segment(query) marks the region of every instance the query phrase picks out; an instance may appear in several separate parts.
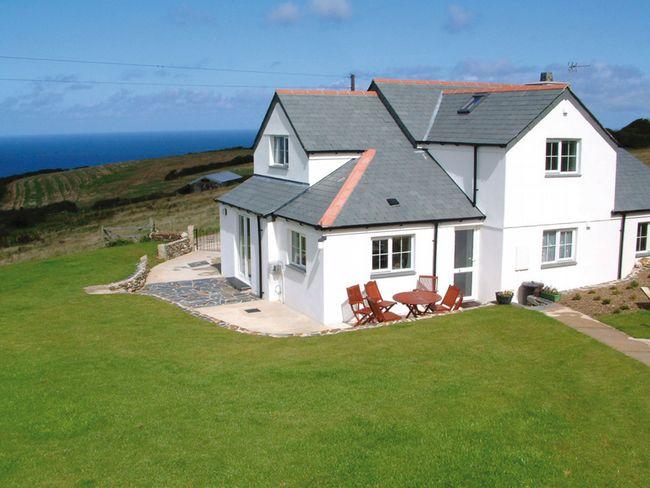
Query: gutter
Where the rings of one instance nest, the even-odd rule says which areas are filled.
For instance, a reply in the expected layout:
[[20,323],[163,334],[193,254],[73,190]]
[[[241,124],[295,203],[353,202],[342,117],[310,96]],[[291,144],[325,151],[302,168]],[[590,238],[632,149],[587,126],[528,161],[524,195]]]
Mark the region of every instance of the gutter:
[[258,251],[258,278],[259,294],[259,298],[263,298],[262,277],[262,245],[261,234],[262,236],[261,228],[261,224],[260,215],[257,215],[256,220],[257,218],[257,229]]
[[432,272],[433,270],[433,276],[437,276],[437,259],[438,237],[438,228],[439,224],[437,221],[434,225],[434,233],[433,254],[433,267]]
[[618,268],[617,279],[621,280],[622,274],[623,255],[624,241],[625,228],[626,218],[626,214],[622,212],[620,231],[619,251],[618,264]]
[[472,204],[475,208],[477,205],[477,193],[478,189],[477,186],[477,178],[478,156],[478,145],[474,145],[473,148],[473,187]]

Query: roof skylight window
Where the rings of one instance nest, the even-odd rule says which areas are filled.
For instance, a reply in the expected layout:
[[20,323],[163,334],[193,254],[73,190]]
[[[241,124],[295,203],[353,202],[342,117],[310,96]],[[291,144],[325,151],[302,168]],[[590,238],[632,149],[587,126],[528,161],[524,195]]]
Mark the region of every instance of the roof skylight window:
[[388,197],[387,202],[390,206],[395,206],[399,205],[399,201],[395,198],[389,198]]
[[471,99],[464,104],[457,112],[459,114],[467,114],[474,110],[481,102],[487,95],[486,93],[480,93],[478,94],[474,94]]

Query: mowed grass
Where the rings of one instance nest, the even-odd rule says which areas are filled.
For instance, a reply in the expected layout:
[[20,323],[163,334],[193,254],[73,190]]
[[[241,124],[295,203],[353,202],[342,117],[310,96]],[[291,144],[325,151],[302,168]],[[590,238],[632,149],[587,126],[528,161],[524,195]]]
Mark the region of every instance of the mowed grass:
[[86,296],[81,287],[121,278],[131,272],[138,257],[154,246],[141,244],[0,267],[0,485],[114,485],[357,486],[361,485],[642,486],[650,478],[650,372],[645,366],[538,313],[511,307],[491,307],[425,321],[328,337],[301,339],[273,339],[243,335],[219,328],[149,296]]
[[[229,161],[235,157],[251,154],[251,149],[228,149],[175,156],[147,159],[82,168],[67,171],[30,176],[12,182],[8,185],[7,194],[1,203],[0,208],[9,209],[24,207],[35,207],[65,200],[76,202],[79,206],[88,206],[99,200],[118,197],[131,198],[160,192],[165,193],[174,191],[200,175],[190,175],[177,179],[166,181],[164,176],[172,170],[212,163]],[[238,169],[253,167],[249,165],[234,167]]]
[[637,338],[650,339],[650,310],[640,310],[634,312],[603,315],[599,317],[600,320],[624,332],[630,336]]

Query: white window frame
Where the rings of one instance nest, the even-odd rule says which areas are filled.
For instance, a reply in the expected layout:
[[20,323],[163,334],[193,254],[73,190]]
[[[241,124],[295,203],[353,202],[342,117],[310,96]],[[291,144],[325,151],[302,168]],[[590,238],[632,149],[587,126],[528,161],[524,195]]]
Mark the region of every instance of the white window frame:
[[[551,138],[546,140],[545,149],[544,167],[546,175],[579,175],[581,167],[581,139],[571,139],[567,138],[563,139],[557,138]],[[575,170],[562,170],[562,153],[564,145],[570,143],[576,143],[576,152],[575,157],[576,159]],[[555,168],[547,169],[549,159],[548,148],[548,144],[557,144],[557,154],[555,154]]]
[[[307,239],[305,235],[295,230],[290,230],[289,235],[289,251],[288,256],[290,264],[303,270],[306,270],[307,262]],[[294,242],[294,236],[297,236],[297,246]]]
[[[415,254],[415,236],[412,234],[407,234],[405,235],[401,235],[374,237],[371,240],[371,269],[373,273],[384,273],[397,272],[412,271],[414,268]],[[394,239],[403,239],[408,237],[410,246],[408,252],[396,251],[395,254],[410,254],[410,267],[393,267],[394,250]],[[374,256],[387,255],[387,267],[374,267]],[[375,253],[373,248],[376,241],[387,241],[387,252]]]
[[[270,151],[271,157],[270,162],[270,166],[274,167],[283,168],[288,168],[289,162],[289,135],[271,135],[269,141],[270,139]],[[280,140],[284,140],[284,150],[280,149],[280,154],[276,154],[276,146]],[[282,159],[279,161],[277,160]]]
[[[637,255],[645,255],[650,253],[650,222],[639,222],[637,225],[637,233],[635,241],[635,251]],[[645,240],[645,247],[641,246],[642,240]],[[645,234],[642,234],[642,229],[645,229]]]
[[[563,228],[561,229],[548,229],[543,231],[542,236],[542,243],[541,262],[542,266],[565,263],[574,263],[576,260],[577,236],[577,228]],[[563,245],[563,233],[565,236],[568,232],[571,237],[570,252],[569,256],[561,256],[563,248],[566,249],[566,240]],[[547,235],[554,235],[554,242],[552,246],[544,246],[544,237]],[[553,260],[545,260],[545,247],[548,248],[553,247]]]

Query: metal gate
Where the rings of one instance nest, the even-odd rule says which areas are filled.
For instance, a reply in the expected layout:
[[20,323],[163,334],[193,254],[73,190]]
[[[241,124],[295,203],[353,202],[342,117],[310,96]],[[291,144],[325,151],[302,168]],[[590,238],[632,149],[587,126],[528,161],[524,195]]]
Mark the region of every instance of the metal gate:
[[220,246],[219,233],[217,229],[211,228],[194,228],[194,239],[196,250],[213,251],[220,251]]

